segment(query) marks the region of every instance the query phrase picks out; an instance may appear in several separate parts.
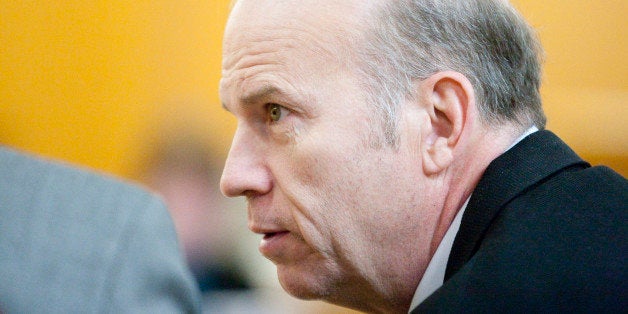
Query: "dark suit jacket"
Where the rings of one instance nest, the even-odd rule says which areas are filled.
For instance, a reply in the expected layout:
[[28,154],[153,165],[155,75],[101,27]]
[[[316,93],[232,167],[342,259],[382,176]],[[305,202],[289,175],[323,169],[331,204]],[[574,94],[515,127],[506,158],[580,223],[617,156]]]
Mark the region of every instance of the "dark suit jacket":
[[549,131],[539,131],[526,138],[490,164],[474,191],[465,212],[449,258],[444,285],[411,313],[452,313],[521,312],[529,313],[548,312],[628,312],[628,284],[626,261],[628,250],[627,222],[628,184],[624,178],[606,167],[591,167],[583,161],[557,137]]
[[173,224],[165,207],[161,201],[138,188],[97,174],[42,160],[0,147],[0,313],[199,313],[200,298],[197,289],[180,253]]

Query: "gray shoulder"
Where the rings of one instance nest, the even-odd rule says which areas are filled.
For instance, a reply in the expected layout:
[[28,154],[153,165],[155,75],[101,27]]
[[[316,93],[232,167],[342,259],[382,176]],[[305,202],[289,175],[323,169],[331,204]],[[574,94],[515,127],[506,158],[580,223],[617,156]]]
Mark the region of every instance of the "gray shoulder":
[[118,217],[124,212],[129,212],[129,206],[121,205],[137,205],[155,201],[154,197],[137,186],[105,175],[59,162],[47,160],[4,148],[0,148],[0,196],[3,202],[0,206],[25,207],[29,208],[30,212],[54,209],[57,215],[60,211],[67,212],[80,209],[80,212],[95,211],[93,214],[101,215],[107,218],[107,212],[115,212]]
[[[110,292],[116,284],[136,285],[132,279],[116,278],[117,269],[134,268],[146,268],[145,261],[137,256],[152,256],[146,250],[160,250],[155,257],[159,262],[147,276],[161,276],[168,279],[167,285],[175,284],[176,289],[186,290],[182,294],[191,301],[194,297],[193,284],[181,257],[173,224],[167,211],[161,200],[137,186],[105,175],[32,156],[0,147],[0,250],[4,255],[0,260],[0,310],[24,312],[61,312],[81,309],[85,312],[101,312],[103,305],[116,304],[116,296],[110,296]],[[124,300],[119,306],[137,306],[133,300]],[[151,287],[137,286],[149,295]],[[136,278],[141,281],[147,278]]]

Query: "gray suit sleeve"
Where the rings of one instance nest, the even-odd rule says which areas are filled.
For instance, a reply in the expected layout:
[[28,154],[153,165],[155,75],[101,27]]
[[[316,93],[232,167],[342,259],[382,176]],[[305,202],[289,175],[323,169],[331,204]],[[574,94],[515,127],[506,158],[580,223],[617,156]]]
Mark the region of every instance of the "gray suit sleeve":
[[200,313],[199,297],[192,278],[187,269],[178,248],[177,238],[169,214],[162,203],[152,198],[150,204],[134,212],[125,225],[116,249],[103,296],[103,305],[99,308],[108,309],[112,313]]

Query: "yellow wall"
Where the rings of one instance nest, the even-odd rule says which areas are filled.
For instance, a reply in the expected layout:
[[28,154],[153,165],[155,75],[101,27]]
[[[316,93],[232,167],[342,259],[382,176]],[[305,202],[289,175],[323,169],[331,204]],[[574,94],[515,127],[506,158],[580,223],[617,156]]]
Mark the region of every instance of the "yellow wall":
[[544,105],[548,119],[548,128],[556,132],[580,154],[592,163],[610,165],[624,175],[628,177],[628,34],[628,0],[601,0],[597,1],[585,0],[518,0],[513,2],[537,30],[546,51],[544,86],[542,90]]
[[225,115],[217,106],[217,87],[220,74],[220,42],[228,8],[228,1],[95,1],[71,0],[67,1],[3,1],[0,5],[0,142],[26,150],[88,166],[126,177],[132,177],[143,156],[144,143],[157,121],[183,115],[195,117],[200,131],[211,135],[208,141],[215,141],[218,150],[228,145],[231,125],[226,126]]
[[[230,0],[194,1],[101,1],[67,0],[63,1],[3,1],[0,5],[0,142],[26,150],[88,166],[126,177],[132,177],[143,158],[145,142],[158,123],[193,117],[194,130],[207,138],[221,155],[226,152],[235,123],[218,106],[217,88],[220,72],[220,40]],[[538,30],[547,52],[544,98],[551,127],[582,155],[597,163],[608,163],[628,176],[628,95],[627,30],[628,2],[624,0],[517,0],[516,4]]]

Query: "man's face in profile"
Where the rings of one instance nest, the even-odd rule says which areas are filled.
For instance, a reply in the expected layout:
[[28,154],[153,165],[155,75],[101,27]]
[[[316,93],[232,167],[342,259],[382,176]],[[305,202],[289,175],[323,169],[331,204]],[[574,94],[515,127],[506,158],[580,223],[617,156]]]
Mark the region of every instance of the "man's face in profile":
[[[421,165],[416,150],[418,130],[406,130],[402,114],[399,125],[399,147],[393,147],[384,141],[380,126],[381,120],[366,99],[349,43],[360,36],[358,20],[368,11],[365,4],[348,2],[294,1],[271,2],[241,0],[236,5],[228,23],[224,41],[223,75],[220,88],[224,107],[239,120],[221,183],[222,192],[228,196],[246,196],[248,200],[249,229],[263,236],[260,246],[261,253],[276,264],[280,282],[289,293],[304,299],[319,298],[330,300],[354,294],[369,294],[376,290],[390,289],[383,284],[392,282],[399,269],[419,275],[427,260],[417,252],[428,251],[429,241],[420,236],[431,227],[405,224],[424,201],[424,182],[416,179],[421,177]],[[399,243],[402,238],[413,239],[411,243]]]

